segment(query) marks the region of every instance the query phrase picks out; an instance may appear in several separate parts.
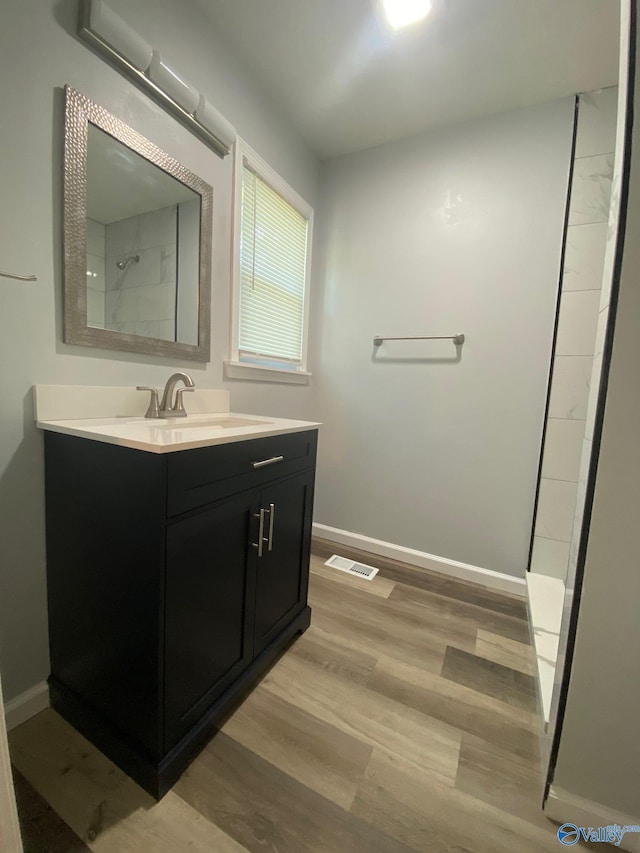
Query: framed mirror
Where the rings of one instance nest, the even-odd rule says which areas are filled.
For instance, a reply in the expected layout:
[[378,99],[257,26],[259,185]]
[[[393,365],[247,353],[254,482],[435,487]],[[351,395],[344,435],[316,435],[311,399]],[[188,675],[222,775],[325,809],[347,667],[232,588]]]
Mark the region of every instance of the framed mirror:
[[210,357],[211,255],[213,190],[209,185],[128,126],[69,86],[65,87],[64,194],[64,342],[167,357],[207,361]]

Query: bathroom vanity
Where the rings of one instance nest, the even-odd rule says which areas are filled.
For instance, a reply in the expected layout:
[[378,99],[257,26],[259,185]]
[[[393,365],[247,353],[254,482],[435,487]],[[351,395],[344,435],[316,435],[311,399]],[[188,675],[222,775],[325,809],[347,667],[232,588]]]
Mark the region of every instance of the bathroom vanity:
[[42,421],[37,424],[45,430],[47,563],[51,665],[51,705],[151,794],[159,798],[166,792],[242,696],[310,620],[307,595],[317,432],[317,424],[226,415],[198,416],[180,424],[144,422],[144,418]]

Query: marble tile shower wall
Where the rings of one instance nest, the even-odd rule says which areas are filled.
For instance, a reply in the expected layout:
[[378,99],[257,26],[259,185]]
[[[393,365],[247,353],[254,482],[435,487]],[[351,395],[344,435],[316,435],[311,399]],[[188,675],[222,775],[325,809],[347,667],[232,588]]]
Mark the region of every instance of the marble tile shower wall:
[[608,307],[608,297],[602,290],[604,260],[609,232],[609,212],[611,203],[617,108],[617,87],[580,95],[573,179],[569,207],[569,214],[556,343],[553,366],[531,566],[532,572],[566,580],[576,512],[580,515],[579,528],[584,500],[581,471],[585,439],[589,442],[590,407],[595,404],[596,393],[589,393],[592,387],[597,391],[600,370],[594,371],[602,354],[606,319],[601,313]]
[[[173,205],[168,207],[115,222],[106,226],[105,327],[112,330],[168,340],[175,340],[177,257],[177,206]],[[118,269],[117,262],[134,255],[139,255],[139,262],[132,261],[122,270]]]
[[88,325],[104,329],[105,316],[105,226],[97,221],[87,218],[87,319]]

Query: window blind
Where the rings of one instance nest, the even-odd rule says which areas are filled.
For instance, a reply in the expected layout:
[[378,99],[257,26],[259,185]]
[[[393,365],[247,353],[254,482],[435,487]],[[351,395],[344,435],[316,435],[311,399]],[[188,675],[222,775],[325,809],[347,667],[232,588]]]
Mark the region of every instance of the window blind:
[[239,355],[241,360],[284,361],[298,366],[302,362],[307,248],[308,220],[259,176],[245,162],[242,173],[240,256]]

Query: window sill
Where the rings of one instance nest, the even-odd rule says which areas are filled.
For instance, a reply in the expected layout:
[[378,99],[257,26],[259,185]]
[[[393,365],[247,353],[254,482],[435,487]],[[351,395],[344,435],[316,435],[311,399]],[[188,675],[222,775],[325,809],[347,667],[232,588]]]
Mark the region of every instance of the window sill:
[[289,384],[308,384],[311,373],[306,371],[289,370],[269,367],[232,361],[224,361],[224,367],[225,377],[229,379],[239,379],[280,383]]

